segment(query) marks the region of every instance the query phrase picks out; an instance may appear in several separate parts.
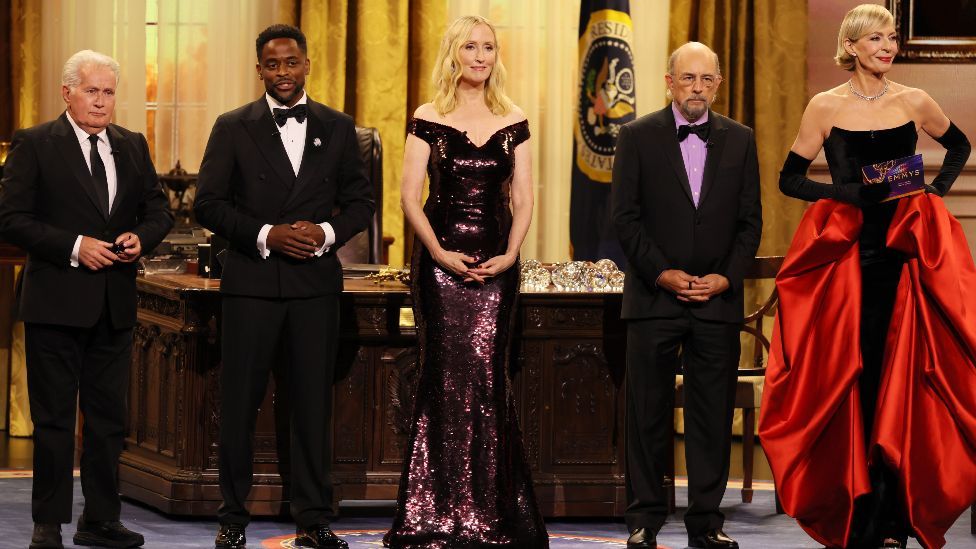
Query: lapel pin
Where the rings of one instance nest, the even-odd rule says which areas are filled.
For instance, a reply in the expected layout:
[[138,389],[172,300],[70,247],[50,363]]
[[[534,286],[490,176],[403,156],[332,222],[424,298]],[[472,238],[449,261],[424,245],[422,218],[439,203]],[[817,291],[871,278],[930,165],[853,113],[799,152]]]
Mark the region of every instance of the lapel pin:
[[320,139],[316,137],[316,138],[313,139],[313,146],[318,147],[320,147],[322,143]]

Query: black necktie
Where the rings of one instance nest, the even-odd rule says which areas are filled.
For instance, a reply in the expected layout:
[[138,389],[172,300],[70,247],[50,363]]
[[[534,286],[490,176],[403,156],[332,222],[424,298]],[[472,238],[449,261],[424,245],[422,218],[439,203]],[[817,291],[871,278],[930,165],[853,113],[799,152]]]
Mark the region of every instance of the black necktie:
[[677,138],[679,142],[683,141],[691,134],[695,134],[703,141],[707,143],[710,129],[710,122],[706,122],[698,125],[682,125],[677,128]]
[[291,108],[274,108],[273,112],[276,124],[280,127],[285,125],[289,117],[294,117],[299,123],[303,123],[307,116],[307,108],[306,104],[298,104]]
[[97,135],[90,135],[88,139],[91,145],[90,157],[91,171],[95,184],[95,189],[105,214],[110,211],[108,184],[105,166],[98,151],[97,143],[99,139]]

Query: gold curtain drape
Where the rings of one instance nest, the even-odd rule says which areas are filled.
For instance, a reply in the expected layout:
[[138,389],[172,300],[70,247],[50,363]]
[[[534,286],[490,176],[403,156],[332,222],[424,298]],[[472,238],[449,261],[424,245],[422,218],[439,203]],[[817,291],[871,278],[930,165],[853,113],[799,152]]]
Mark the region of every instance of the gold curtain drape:
[[40,82],[41,55],[42,51],[41,38],[41,19],[42,3],[29,0],[11,0],[11,79],[13,94],[13,121],[14,129],[30,127],[39,123],[38,114],[38,97]]
[[[783,196],[778,189],[778,173],[797,132],[806,101],[807,70],[805,61],[807,48],[807,4],[806,0],[785,2],[774,0],[671,0],[669,52],[689,41],[698,41],[710,47],[719,57],[724,80],[712,109],[754,128],[759,161],[764,224],[759,255],[784,255],[805,208],[805,203]],[[773,281],[747,282],[745,290],[745,308],[749,311],[757,310],[773,290]],[[751,336],[743,336],[742,367],[751,366],[751,351],[755,342]],[[741,434],[741,414],[737,410],[733,430]],[[676,428],[683,433],[682,414],[676,410]],[[772,322],[765,325],[768,337]]]
[[13,130],[13,94],[11,78],[12,74],[11,59],[12,55],[11,48],[12,44],[11,37],[11,0],[0,0],[0,141],[9,141]]
[[306,83],[310,97],[352,116],[358,125],[378,128],[383,144],[383,170],[384,184],[382,209],[384,234],[395,238],[389,252],[389,263],[396,266],[404,263],[407,233],[399,203],[399,191],[406,123],[415,108],[433,98],[429,82],[440,38],[446,26],[446,1],[440,0],[300,0],[300,26],[307,37],[311,72]]
[[3,298],[2,302],[12,304],[2,325],[7,336],[3,338],[5,344],[9,345],[4,354],[9,359],[10,369],[8,432],[11,436],[30,437],[33,433],[33,425],[30,414],[26,366],[26,354],[24,324],[14,318],[13,296],[14,292],[14,282],[21,273],[22,267],[4,266],[4,273],[0,277],[0,281],[3,285],[2,291],[10,293],[10,299]]
[[807,1],[745,0],[671,0],[669,51],[688,41],[699,41],[713,49],[719,55],[724,80],[713,109],[755,129],[760,167],[764,223],[760,255],[783,255],[805,208],[805,203],[783,196],[778,189],[778,173],[796,134],[806,102],[807,69],[805,61],[807,48]]
[[[29,0],[10,0],[10,82],[12,93],[12,129],[26,128],[38,124],[40,74],[42,50],[41,39],[41,17],[42,3]],[[33,432],[33,425],[30,418],[27,390],[23,324],[11,320],[12,330],[9,338],[2,339],[10,344],[5,354],[9,359],[10,376],[8,428],[11,436],[30,436]],[[0,292],[12,297],[14,291],[13,280],[15,276],[11,266],[4,266],[5,273],[0,278],[3,282]],[[7,302],[6,295],[0,301]]]

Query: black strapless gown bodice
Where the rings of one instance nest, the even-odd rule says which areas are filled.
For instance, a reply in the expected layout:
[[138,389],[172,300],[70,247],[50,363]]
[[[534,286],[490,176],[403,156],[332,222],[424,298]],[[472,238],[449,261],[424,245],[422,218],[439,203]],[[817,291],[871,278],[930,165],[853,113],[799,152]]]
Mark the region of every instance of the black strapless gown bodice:
[[[864,442],[869,452],[880,386],[884,373],[885,345],[897,290],[905,258],[900,252],[886,248],[887,232],[898,204],[898,200],[862,207],[863,223],[859,239],[861,272],[861,309],[860,322],[861,370],[858,379]],[[916,153],[917,132],[912,121],[901,126],[883,130],[853,131],[834,128],[823,144],[833,184],[862,182],[861,166],[909,156]],[[849,546],[878,546],[877,540],[886,536],[898,537],[907,533],[907,521],[903,505],[898,498],[899,491],[897,475],[884,464],[871,461],[869,467],[872,492],[855,500]]]
[[[824,144],[824,149],[833,184],[860,183],[863,179],[861,168],[866,165],[909,156],[914,154],[918,137],[914,122],[910,121],[903,125],[888,129],[864,131],[854,131],[833,127]],[[885,260],[895,252],[887,250],[885,243],[887,231],[897,206],[898,201],[891,201],[862,208],[863,214],[863,224],[859,243],[862,264]]]
[[[384,542],[390,547],[404,549],[434,548],[469,549],[488,547],[527,548],[548,547],[548,536],[534,495],[529,467],[525,459],[511,387],[509,372],[510,336],[514,322],[519,280],[517,265],[482,284],[467,282],[440,267],[417,239],[411,263],[411,291],[418,334],[420,371],[413,420],[393,525]],[[514,148],[530,136],[525,120],[501,129],[479,147],[457,128],[414,118],[407,130],[431,146],[429,165],[430,192],[424,211],[442,248],[472,256],[477,263],[505,252],[511,227],[510,191],[514,168]]]

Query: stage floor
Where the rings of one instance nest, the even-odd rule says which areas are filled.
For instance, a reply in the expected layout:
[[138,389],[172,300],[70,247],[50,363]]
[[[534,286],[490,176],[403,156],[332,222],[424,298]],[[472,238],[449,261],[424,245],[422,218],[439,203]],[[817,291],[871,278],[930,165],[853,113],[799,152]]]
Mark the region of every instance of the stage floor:
[[[727,518],[725,531],[738,540],[742,548],[811,549],[821,547],[805,535],[791,518],[775,514],[771,485],[762,483],[755,492],[754,502],[750,504],[741,503],[738,487],[731,483],[722,506]],[[164,515],[137,503],[123,501],[122,520],[130,528],[145,535],[147,548],[210,548],[217,526],[214,520],[183,520]],[[22,548],[28,544],[31,532],[30,503],[31,481],[29,470],[0,471],[0,548]],[[579,549],[624,547],[627,535],[626,527],[622,521],[597,518],[580,520],[554,520],[546,523],[551,537],[550,546],[555,549]],[[389,526],[393,503],[377,506],[374,501],[365,507],[356,502],[342,502],[341,515],[333,524],[333,528],[354,548],[380,548],[382,535]],[[288,521],[255,520],[248,528],[249,547],[253,549],[290,548],[295,528]],[[678,513],[671,518],[658,537],[661,549],[680,549],[686,547],[687,539],[681,519],[686,499],[686,490],[679,478]],[[966,548],[976,546],[976,537],[970,535],[970,515],[967,510],[947,534],[947,548]],[[76,478],[74,495],[76,519],[82,508],[81,485]],[[62,536],[69,543],[76,528],[71,524],[64,527]],[[909,547],[920,548],[918,543],[911,539]]]

